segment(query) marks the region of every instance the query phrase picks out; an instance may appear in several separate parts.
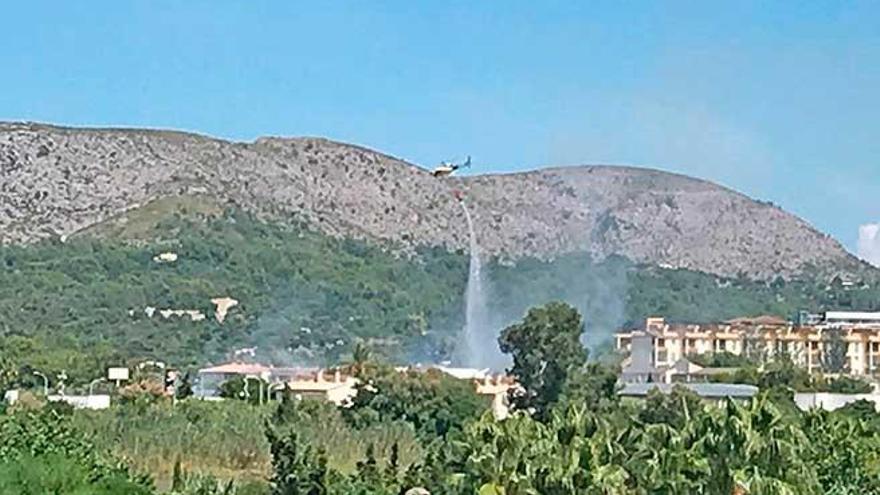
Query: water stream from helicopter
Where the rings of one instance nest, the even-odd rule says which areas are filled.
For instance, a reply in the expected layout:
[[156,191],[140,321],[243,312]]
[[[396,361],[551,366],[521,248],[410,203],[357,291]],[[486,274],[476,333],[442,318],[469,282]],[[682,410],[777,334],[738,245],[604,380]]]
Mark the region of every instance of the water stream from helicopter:
[[473,220],[471,214],[464,201],[459,202],[463,210],[467,221],[470,240],[469,252],[470,250],[469,271],[466,292],[465,324],[462,333],[462,338],[458,344],[457,355],[462,365],[469,367],[484,367],[496,344],[494,335],[488,335],[491,331],[487,311],[487,303],[483,275],[481,255]]

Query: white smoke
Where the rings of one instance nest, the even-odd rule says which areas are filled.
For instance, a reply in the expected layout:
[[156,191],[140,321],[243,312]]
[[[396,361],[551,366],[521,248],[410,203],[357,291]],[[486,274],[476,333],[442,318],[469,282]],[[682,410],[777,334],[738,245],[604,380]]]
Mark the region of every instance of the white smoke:
[[880,268],[880,223],[861,225],[859,229],[858,252],[858,256],[869,263]]

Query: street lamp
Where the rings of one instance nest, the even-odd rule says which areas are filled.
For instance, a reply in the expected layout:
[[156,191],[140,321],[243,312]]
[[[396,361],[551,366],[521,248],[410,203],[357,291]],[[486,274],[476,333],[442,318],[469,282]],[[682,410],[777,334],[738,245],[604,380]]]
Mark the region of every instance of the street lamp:
[[283,382],[278,382],[269,386],[267,393],[267,397],[270,401],[272,399],[273,395],[272,395],[275,390],[284,388],[288,385],[287,384]]
[[244,387],[243,391],[246,398],[250,397],[248,389],[249,380],[253,379],[258,381],[259,387],[259,404],[262,405],[263,403],[263,381],[257,378],[250,376],[244,376]]
[[105,380],[101,377],[90,382],[89,389],[89,396],[91,397],[93,394],[93,390],[95,385]]
[[49,393],[49,384],[48,377],[44,374],[38,371],[33,371],[33,374],[42,378],[44,382],[44,395],[48,397]]
[[60,395],[64,396],[66,388],[66,381],[68,377],[66,373],[66,370],[62,370],[57,377],[59,381],[58,387]]
[[239,396],[247,401],[248,400],[250,396],[248,388],[248,382],[246,377],[244,380],[244,385],[242,391],[239,392]]

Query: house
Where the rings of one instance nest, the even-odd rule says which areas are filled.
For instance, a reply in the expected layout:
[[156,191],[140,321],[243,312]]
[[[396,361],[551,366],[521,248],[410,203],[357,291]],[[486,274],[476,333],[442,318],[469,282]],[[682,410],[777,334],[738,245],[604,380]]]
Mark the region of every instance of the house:
[[271,367],[253,363],[232,362],[198,370],[198,385],[195,391],[197,396],[217,396],[221,385],[229,380],[237,377],[254,378],[268,381],[271,377]]
[[510,391],[518,386],[518,385],[512,377],[501,375],[495,376],[486,376],[481,380],[476,380],[476,393],[481,396],[489,399],[492,412],[494,417],[499,420],[505,419],[509,414],[509,406],[508,399]]
[[214,397],[218,395],[220,387],[224,382],[237,377],[258,379],[269,384],[269,389],[263,392],[268,396],[284,388],[300,398],[321,398],[342,406],[355,395],[356,378],[342,375],[340,371],[330,372],[316,368],[276,367],[255,363],[231,362],[199,370],[199,386],[196,394],[202,397]]
[[457,379],[468,380],[482,380],[490,376],[490,368],[484,368],[480,369],[474,368],[458,368],[437,365],[432,367]]
[[[218,397],[220,387],[224,382],[237,377],[260,379],[271,384],[264,392],[268,398],[284,389],[301,399],[311,398],[326,400],[340,406],[346,406],[356,396],[358,380],[338,370],[323,370],[315,368],[275,367],[254,363],[232,362],[198,370],[199,384],[195,393],[202,398]],[[500,375],[494,376],[486,369],[454,368],[441,366],[419,367],[396,367],[397,371],[402,372],[415,370],[423,372],[435,369],[455,378],[472,382],[478,395],[487,399],[495,416],[499,418],[506,417],[508,412],[507,399],[509,390],[517,386],[512,378]]]
[[357,393],[356,387],[358,380],[351,376],[343,375],[338,369],[330,373],[317,369],[314,373],[304,374],[294,376],[280,382],[299,399],[311,398],[325,400],[339,406],[344,406],[350,403]]

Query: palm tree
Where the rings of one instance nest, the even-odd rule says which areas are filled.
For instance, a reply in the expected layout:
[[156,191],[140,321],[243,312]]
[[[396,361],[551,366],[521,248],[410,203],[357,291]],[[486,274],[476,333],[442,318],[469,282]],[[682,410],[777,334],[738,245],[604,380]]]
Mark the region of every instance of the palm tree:
[[368,362],[372,359],[372,352],[368,346],[364,343],[360,341],[356,343],[352,352],[352,363],[356,365],[361,366]]
[[741,406],[729,398],[723,408],[702,415],[701,421],[694,422],[688,433],[707,460],[712,472],[705,493],[734,493],[744,487],[749,494],[789,494],[806,495],[819,493],[818,484],[814,472],[807,464],[807,439],[796,424],[786,421],[778,409],[764,398],[759,398]]

